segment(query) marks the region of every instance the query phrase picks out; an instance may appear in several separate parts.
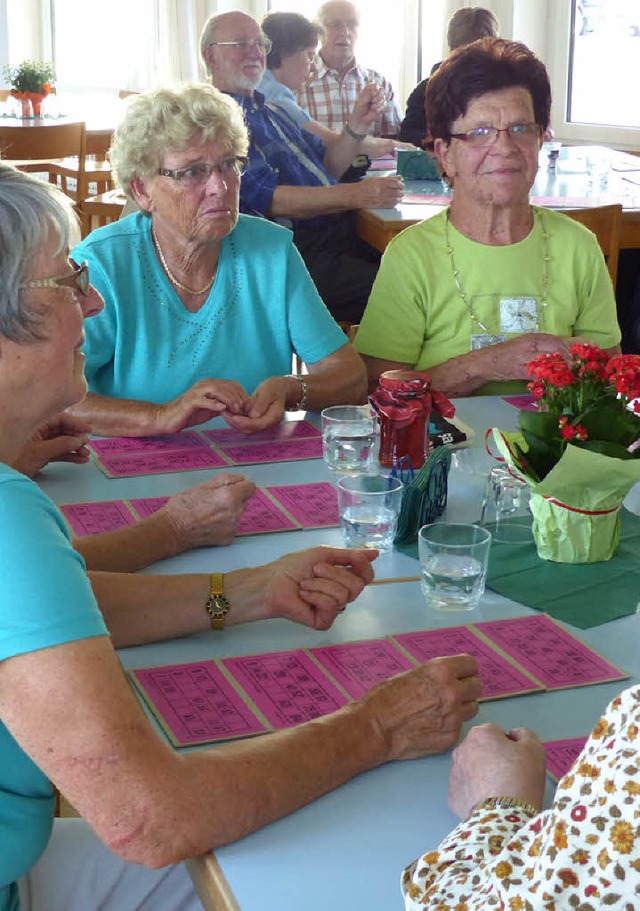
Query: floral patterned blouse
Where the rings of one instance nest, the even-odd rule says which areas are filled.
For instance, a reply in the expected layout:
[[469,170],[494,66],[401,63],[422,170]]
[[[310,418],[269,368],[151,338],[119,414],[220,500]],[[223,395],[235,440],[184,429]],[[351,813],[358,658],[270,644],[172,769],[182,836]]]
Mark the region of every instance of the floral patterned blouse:
[[510,911],[639,911],[640,899],[640,686],[631,687],[615,698],[596,725],[580,757],[558,786],[552,808],[536,816],[504,808],[477,810],[450,833],[437,850],[428,852],[404,870],[401,884],[407,911],[484,911],[489,908]]

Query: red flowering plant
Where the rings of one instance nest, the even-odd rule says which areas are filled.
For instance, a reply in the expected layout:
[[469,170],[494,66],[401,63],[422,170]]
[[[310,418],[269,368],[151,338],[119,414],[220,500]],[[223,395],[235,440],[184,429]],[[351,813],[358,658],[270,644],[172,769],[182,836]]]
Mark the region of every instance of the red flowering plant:
[[640,448],[632,448],[640,437],[640,355],[617,355],[612,357],[595,345],[577,344],[570,347],[571,361],[567,362],[560,353],[541,355],[529,364],[528,371],[533,378],[528,387],[539,407],[538,411],[521,411],[520,416],[520,430],[528,446],[526,453],[516,445],[516,452],[522,471],[535,481],[541,481],[560,459],[569,443],[587,450],[620,459],[640,458]]
[[530,388],[538,410],[522,410],[519,417],[520,433],[512,433],[494,429],[493,436],[502,456],[512,471],[530,485],[534,536],[540,557],[561,562],[593,562],[610,559],[618,543],[620,531],[620,510],[623,498],[640,478],[640,355],[617,355],[612,357],[594,344],[576,344],[571,347],[569,361],[560,353],[542,355],[529,364]]

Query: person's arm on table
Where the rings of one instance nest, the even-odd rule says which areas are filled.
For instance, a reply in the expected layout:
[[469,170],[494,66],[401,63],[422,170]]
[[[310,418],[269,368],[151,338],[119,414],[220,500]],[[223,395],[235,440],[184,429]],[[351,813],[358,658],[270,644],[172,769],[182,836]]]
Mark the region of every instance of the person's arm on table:
[[[528,333],[511,339],[454,357],[443,363],[428,368],[425,372],[429,374],[433,388],[450,397],[469,396],[489,382],[515,380],[529,380],[528,363],[541,354],[559,352],[568,358],[572,344],[589,342],[585,337],[562,338],[545,333]],[[367,369],[369,391],[375,390],[380,374],[388,370],[405,369],[415,369],[414,365],[361,354]]]
[[363,361],[349,342],[321,360],[307,365],[308,373],[300,377],[295,376],[271,377],[259,385],[250,398],[246,415],[224,415],[225,421],[235,429],[248,434],[254,433],[276,425],[282,421],[285,410],[299,404],[303,410],[319,411],[328,406],[338,404],[363,404],[366,400],[366,376]]
[[[319,546],[283,557],[262,566],[232,571],[224,574],[224,588],[231,607],[225,619],[226,626],[279,617],[318,629],[329,629],[338,612],[357,597],[373,577],[371,562],[377,555],[376,551],[333,548]],[[211,627],[206,605],[210,590],[211,576],[207,573],[156,576],[113,573],[89,572],[90,580],[97,600],[116,647],[137,645],[201,632]]]
[[113,398],[89,392],[83,401],[65,413],[90,425],[94,434],[106,436],[124,436],[139,437],[174,433],[207,421],[226,411],[240,414],[246,406],[248,396],[242,386],[234,381],[213,379],[206,379],[195,384],[174,400],[160,404],[142,401]]
[[383,177],[373,177],[354,183],[347,183],[324,187],[278,186],[274,191],[268,217],[310,218],[321,215],[338,213],[361,208],[394,208],[400,201],[405,193],[402,178],[394,175]]
[[255,484],[242,475],[234,475],[221,473],[199,485],[173,495],[161,509],[136,523],[118,530],[90,535],[73,539],[74,548],[83,556],[88,569],[113,572],[132,573],[160,560],[171,557],[197,547],[227,545],[233,542],[240,518],[250,497],[255,493]]
[[462,723],[475,715],[480,687],[471,656],[437,659],[371,689],[363,699],[336,712],[293,729],[184,754],[176,753],[152,728],[123,673],[109,640],[103,635],[19,655],[0,662],[0,715],[12,735],[114,852],[131,862],[157,867],[209,852],[293,811],[333,789],[359,773],[394,759],[407,759],[447,749],[456,741]]
[[[496,897],[490,887],[493,875],[501,876],[496,865],[504,857],[504,876],[508,875],[509,851],[500,852],[542,807],[545,784],[545,752],[542,744],[533,732],[526,729],[513,730],[508,735],[496,725],[486,724],[471,729],[461,744],[454,750],[449,787],[449,802],[452,809],[463,820],[441,844],[438,849],[430,851],[403,870],[401,885],[407,911],[437,904],[446,899],[471,911],[484,911],[489,896]],[[504,805],[482,805],[490,798],[505,798]],[[525,806],[508,806],[509,799],[521,801]]]

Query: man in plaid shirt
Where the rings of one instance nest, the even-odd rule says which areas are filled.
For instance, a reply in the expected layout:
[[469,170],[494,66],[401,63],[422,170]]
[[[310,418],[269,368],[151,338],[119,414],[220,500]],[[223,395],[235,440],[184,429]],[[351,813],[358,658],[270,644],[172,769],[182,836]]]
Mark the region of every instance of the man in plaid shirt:
[[299,105],[309,113],[312,119],[328,127],[339,131],[343,129],[359,94],[368,83],[373,83],[383,89],[386,105],[372,127],[373,136],[398,136],[401,119],[401,113],[391,85],[381,74],[358,65],[355,59],[354,49],[359,23],[358,13],[354,4],[340,0],[330,0],[321,5],[317,17],[325,33],[325,38],[320,50],[320,58],[315,77],[298,95]]

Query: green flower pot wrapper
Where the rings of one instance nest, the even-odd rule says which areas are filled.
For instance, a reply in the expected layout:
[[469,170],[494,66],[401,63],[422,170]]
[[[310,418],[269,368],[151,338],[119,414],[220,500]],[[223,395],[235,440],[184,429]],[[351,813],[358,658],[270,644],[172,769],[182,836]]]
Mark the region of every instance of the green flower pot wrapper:
[[533,532],[539,558],[564,563],[592,563],[611,559],[619,540],[619,513],[622,501],[631,488],[640,480],[640,459],[616,458],[570,444],[541,482],[526,473],[526,456],[530,447],[521,433],[509,433],[493,428],[492,433],[495,444],[514,475],[526,481],[531,486],[531,509],[533,516]]

